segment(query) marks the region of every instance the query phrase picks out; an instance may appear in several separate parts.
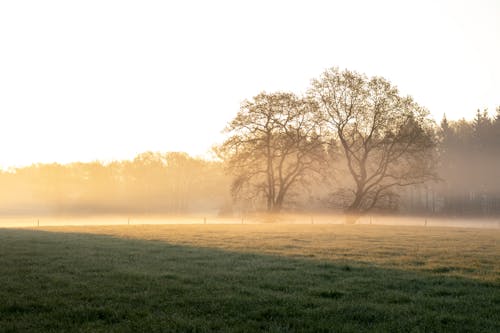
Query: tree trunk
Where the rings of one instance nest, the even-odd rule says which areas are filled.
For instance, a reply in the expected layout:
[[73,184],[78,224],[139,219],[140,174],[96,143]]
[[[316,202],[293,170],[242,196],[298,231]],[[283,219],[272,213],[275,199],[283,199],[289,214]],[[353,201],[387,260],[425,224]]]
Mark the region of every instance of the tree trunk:
[[350,206],[346,209],[345,214],[345,223],[348,224],[355,224],[357,220],[361,217],[363,213],[361,210],[362,199],[363,199],[362,195],[362,191],[358,189],[358,190],[355,195],[355,197],[353,201]]
[[345,219],[345,224],[355,224],[359,218],[360,218],[362,214],[358,213],[352,213],[346,212]]

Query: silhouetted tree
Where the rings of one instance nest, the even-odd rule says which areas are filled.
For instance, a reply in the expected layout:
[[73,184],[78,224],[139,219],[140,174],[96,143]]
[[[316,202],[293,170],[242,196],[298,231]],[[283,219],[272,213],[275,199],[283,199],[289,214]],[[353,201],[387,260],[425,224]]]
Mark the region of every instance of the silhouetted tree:
[[306,183],[315,174],[319,174],[321,169],[325,162],[325,151],[319,134],[315,127],[314,110],[317,105],[306,99],[300,98],[290,93],[262,93],[249,100],[243,102],[237,115],[230,123],[226,129],[231,135],[217,150],[220,157],[224,159],[230,171],[235,177],[232,186],[232,193],[235,198],[255,199],[264,198],[266,207],[269,212],[279,212],[290,193]]
[[404,186],[421,183],[436,178],[435,167],[435,135],[432,122],[428,119],[428,112],[413,101],[411,97],[400,97],[397,88],[381,77],[368,78],[364,75],[350,71],[339,71],[336,67],[325,71],[319,79],[313,80],[309,94],[319,105],[318,117],[331,136],[340,142],[340,148],[344,154],[347,168],[354,183],[346,211],[352,218],[351,222],[356,220],[358,216],[373,208],[380,202],[392,194],[392,189],[397,186]]
[[499,153],[500,153],[500,106],[496,108],[496,114],[493,122],[493,126],[494,138],[493,137],[495,148],[496,146],[496,152]]
[[475,117],[472,122],[473,136],[473,143],[476,147],[475,148],[482,151],[486,149],[490,148],[493,135],[492,128],[493,130],[491,119],[489,118],[487,108],[482,112],[478,109]]
[[440,129],[439,133],[441,134],[441,139],[447,141],[452,140],[453,136],[453,129],[451,128],[446,116],[446,114],[444,114],[440,125]]

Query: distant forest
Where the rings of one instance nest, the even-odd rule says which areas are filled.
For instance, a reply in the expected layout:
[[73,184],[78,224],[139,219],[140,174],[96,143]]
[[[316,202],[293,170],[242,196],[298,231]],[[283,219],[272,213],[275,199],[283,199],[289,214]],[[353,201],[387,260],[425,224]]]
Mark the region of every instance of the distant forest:
[[222,164],[191,157],[184,153],[171,152],[167,153],[144,152],[132,160],[118,161],[106,164],[99,162],[62,164],[34,164],[28,167],[17,168],[0,173],[0,210],[3,215],[60,214],[84,214],[127,213],[143,214],[170,213],[174,214],[200,211],[215,210],[228,204],[228,186],[229,179],[224,173]]
[[497,107],[495,117],[489,117],[487,110],[477,110],[474,120],[470,121],[463,119],[456,121],[450,121],[444,116],[437,130],[439,138],[437,149],[439,158],[438,173],[441,180],[401,190],[397,210],[402,212],[409,213],[441,214],[450,216],[498,216],[500,212],[500,107]]
[[[167,153],[144,152],[132,160],[118,161],[105,164],[100,162],[61,164],[36,164],[26,167],[11,169],[0,173],[0,211],[2,215],[132,213],[138,214],[211,212],[215,214],[235,214],[245,210],[259,209],[258,205],[235,202],[229,193],[233,177],[227,173],[223,160],[211,161],[191,157],[184,153],[171,152]],[[443,214],[457,216],[477,215],[486,216],[500,215],[500,106],[495,117],[489,117],[487,111],[478,111],[472,121],[463,120],[449,121],[444,116],[436,132],[440,139],[436,149],[439,155],[438,175],[442,179],[413,186],[400,188],[391,198],[378,207],[378,211],[417,214]],[[327,211],[340,208],[331,199],[332,189],[316,184],[301,195],[293,197],[284,208],[290,210],[312,210]]]
[[479,214],[484,215],[500,214],[500,107],[497,107],[495,118],[490,118],[486,109],[482,113],[479,109],[471,122],[463,120],[450,122],[444,116],[439,129],[440,139],[438,148],[440,160],[439,171],[442,181],[433,185],[433,189],[436,193],[432,207],[427,204],[427,210],[448,214],[457,215]]

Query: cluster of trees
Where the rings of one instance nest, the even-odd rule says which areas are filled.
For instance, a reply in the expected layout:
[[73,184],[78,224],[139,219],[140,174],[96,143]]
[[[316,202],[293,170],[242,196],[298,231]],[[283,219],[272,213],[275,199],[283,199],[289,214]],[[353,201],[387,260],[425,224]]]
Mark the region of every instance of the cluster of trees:
[[229,200],[227,192],[229,178],[225,175],[221,163],[208,161],[191,157],[184,153],[158,153],[146,152],[129,161],[117,161],[107,164],[96,162],[89,163],[53,164],[37,164],[0,173],[0,211],[4,214],[72,214],[116,213],[182,213],[214,210],[226,205]]
[[271,212],[279,212],[288,199],[311,191],[311,182],[319,180],[337,194],[337,202],[343,202],[348,215],[355,219],[360,215],[388,201],[396,188],[422,183],[436,178],[436,152],[437,134],[426,110],[418,105],[411,97],[400,95],[396,87],[381,77],[368,77],[360,73],[332,68],[325,71],[320,78],[314,80],[305,97],[301,97],[288,93],[263,93],[243,103],[239,112],[226,129],[231,135],[218,149],[219,155],[235,177],[231,189],[234,197],[241,197],[257,206],[261,204]]
[[456,121],[448,121],[444,116],[440,128],[440,161],[439,172],[443,181],[435,186],[437,195],[439,212],[458,215],[475,214],[487,215],[500,213],[500,107],[497,107],[495,117],[490,117],[487,110],[478,110],[473,121],[460,120]]

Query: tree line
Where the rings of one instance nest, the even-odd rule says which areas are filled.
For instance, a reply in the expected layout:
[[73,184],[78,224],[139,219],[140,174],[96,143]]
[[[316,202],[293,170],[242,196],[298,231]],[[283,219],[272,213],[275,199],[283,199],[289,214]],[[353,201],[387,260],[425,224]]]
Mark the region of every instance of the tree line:
[[450,121],[444,116],[441,122],[439,130],[440,134],[440,159],[439,172],[443,181],[434,186],[438,201],[438,212],[455,215],[470,215],[474,214],[487,215],[500,214],[500,107],[496,107],[496,115],[490,117],[487,110],[477,111],[472,121],[461,120],[457,121]]
[[445,116],[438,126],[430,117],[429,113],[409,96],[402,96],[395,85],[381,77],[370,77],[357,72],[330,68],[313,81],[303,96],[287,92],[262,93],[242,103],[239,111],[226,127],[227,139],[213,149],[218,159],[206,160],[179,153],[146,152],[130,160],[103,163],[39,164],[0,172],[0,210],[3,214],[148,213],[185,213],[201,211],[225,214],[259,211],[277,213],[285,209],[329,211],[333,209],[347,212],[351,222],[371,210],[414,213],[473,214],[500,214],[500,106],[495,117],[490,117],[486,110],[478,111],[473,121],[448,121]]
[[37,164],[0,173],[0,211],[5,215],[28,214],[88,214],[111,213],[131,213],[142,214],[169,213],[174,214],[215,210],[225,206],[230,200],[226,190],[229,179],[225,174],[221,163],[191,157],[184,153],[159,153],[147,152],[138,155],[133,160],[115,161],[107,164],[99,162],[62,164]]

